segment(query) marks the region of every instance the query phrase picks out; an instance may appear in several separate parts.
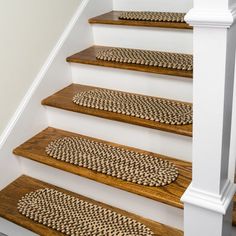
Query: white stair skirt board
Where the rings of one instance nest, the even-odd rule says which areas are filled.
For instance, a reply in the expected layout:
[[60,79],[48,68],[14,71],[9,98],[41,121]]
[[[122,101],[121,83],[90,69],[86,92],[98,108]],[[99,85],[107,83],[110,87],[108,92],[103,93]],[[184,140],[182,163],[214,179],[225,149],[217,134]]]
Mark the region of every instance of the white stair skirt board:
[[11,236],[36,236],[38,235],[28,230],[13,223],[2,218],[0,218],[0,232],[2,232],[3,234],[0,233],[0,236],[6,236],[4,235]]
[[71,63],[72,74],[73,82],[78,84],[95,86],[105,88],[116,90],[141,94],[177,100],[188,102],[192,102],[192,90],[193,82],[191,78],[185,78],[172,76],[160,75],[149,73],[132,71],[128,70],[110,68],[95,66],[78,64],[76,63]]
[[192,54],[193,50],[193,31],[191,30],[175,29],[167,28],[163,28],[137,27],[123,26],[95,24],[93,25],[94,43],[95,45],[120,47],[141,49],[163,51],[170,52],[183,53],[187,53]]
[[58,169],[35,162],[21,157],[21,161],[24,167],[23,170],[25,175],[27,175],[57,186],[71,191],[85,196],[93,199],[116,207],[136,214],[144,217],[179,229],[183,229],[183,210],[162,203],[134,194],[90,180]]
[[115,10],[124,10],[129,11],[127,10],[140,11],[162,11],[181,12],[188,12],[193,6],[193,1],[191,0],[113,0],[114,11]]
[[50,53],[44,64],[35,78],[32,84],[22,100],[19,106],[0,138],[0,173],[5,177],[0,180],[0,189],[4,188],[8,184],[21,175],[21,168],[18,164],[18,160],[13,158],[12,157],[12,150],[21,143],[47,126],[47,119],[45,110],[40,104],[41,100],[56,91],[71,83],[71,75],[70,66],[66,63],[65,58],[77,50],[82,50],[93,43],[92,29],[88,23],[88,19],[94,16],[99,15],[112,10],[112,2],[109,0],[83,0],[72,17],[61,36]]
[[165,155],[179,159],[191,162],[191,158],[192,138],[190,137],[183,136],[148,128],[116,121],[106,119],[88,115],[67,111],[50,107],[47,107],[48,113],[49,126],[60,129],[66,130],[72,132],[78,133],[89,136],[112,142],[145,150]]

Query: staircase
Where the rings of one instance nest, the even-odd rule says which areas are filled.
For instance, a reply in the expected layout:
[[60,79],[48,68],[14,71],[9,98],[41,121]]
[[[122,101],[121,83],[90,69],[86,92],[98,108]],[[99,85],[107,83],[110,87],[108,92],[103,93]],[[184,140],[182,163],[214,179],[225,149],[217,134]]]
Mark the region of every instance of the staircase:
[[[122,20],[118,18],[122,11],[162,11],[187,12],[191,7],[190,1],[182,1],[178,5],[170,1],[152,1],[144,5],[142,0],[129,1],[125,0],[116,0],[113,4],[113,10],[90,16],[84,19],[90,23],[86,27],[93,31],[93,45],[83,46],[80,51],[74,51],[64,59],[71,73],[71,79],[58,89],[59,84],[49,84],[53,93],[49,94],[41,99],[41,104],[47,116],[47,126],[27,139],[23,140],[13,151],[15,158],[19,159],[24,174],[14,181],[0,192],[0,216],[39,235],[63,235],[68,232],[35,219],[32,213],[27,216],[20,213],[17,208],[19,200],[27,194],[40,189],[54,189],[68,195],[110,210],[141,223],[150,229],[155,236],[183,236],[183,204],[180,200],[183,194],[191,182],[192,172],[191,156],[192,142],[192,123],[173,124],[143,117],[138,114],[128,114],[121,111],[114,105],[119,103],[114,100],[110,100],[112,110],[89,105],[77,104],[72,101],[76,95],[82,96],[89,91],[100,91],[106,89],[113,93],[118,91],[131,97],[138,96],[144,96],[148,99],[158,99],[166,104],[173,103],[192,108],[192,89],[193,71],[161,66],[152,66],[125,62],[105,61],[97,58],[97,52],[113,48],[123,48],[142,49],[145,53],[151,50],[179,54],[192,54],[192,28],[185,22]],[[106,149],[105,154],[99,148],[95,155],[104,155],[111,150],[118,151],[122,150],[130,154],[142,156],[144,163],[149,158],[160,158],[167,163],[173,164],[178,171],[178,176],[176,180],[162,186],[152,186],[147,183],[141,184],[138,180],[122,176],[117,173],[99,170],[99,166],[93,167],[93,163],[77,164],[77,160],[71,160],[72,150],[63,161],[54,153],[51,157],[46,151],[50,144],[65,137],[73,139],[84,140],[92,145],[101,145]],[[233,225],[236,226],[236,195],[234,201]],[[93,146],[92,151],[88,148],[80,151],[86,156],[86,152],[93,152]],[[126,166],[126,172],[130,171],[131,166]],[[105,102],[99,97],[96,101]],[[66,149],[62,147],[62,154]],[[151,106],[142,108],[146,110]]]

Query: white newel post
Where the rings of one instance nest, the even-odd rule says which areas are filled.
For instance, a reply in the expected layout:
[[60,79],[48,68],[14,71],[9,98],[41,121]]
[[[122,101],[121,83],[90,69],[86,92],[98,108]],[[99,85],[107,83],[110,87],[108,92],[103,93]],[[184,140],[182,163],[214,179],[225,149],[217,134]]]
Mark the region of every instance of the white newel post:
[[194,0],[194,8],[186,15],[186,21],[194,27],[194,89],[193,102],[194,106],[193,141],[193,179],[191,184],[182,198],[185,208],[184,212],[185,220],[185,236],[231,236],[232,224],[232,201],[235,190],[235,186],[229,174],[229,154],[233,93],[234,79],[236,37],[236,28],[235,24],[236,10],[235,0]]

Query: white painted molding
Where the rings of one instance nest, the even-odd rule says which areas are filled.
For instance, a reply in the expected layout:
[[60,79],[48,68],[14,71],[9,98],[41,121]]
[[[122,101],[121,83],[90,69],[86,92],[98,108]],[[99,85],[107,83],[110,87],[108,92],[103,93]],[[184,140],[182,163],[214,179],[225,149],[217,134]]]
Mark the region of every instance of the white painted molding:
[[12,152],[14,148],[40,131],[48,126],[48,118],[46,109],[41,104],[42,99],[54,93],[60,89],[72,83],[72,80],[70,64],[66,62],[65,58],[78,50],[79,51],[85,49],[93,44],[93,38],[92,29],[87,20],[92,17],[112,10],[112,2],[109,0],[82,0],[79,4],[74,14],[62,34],[52,51],[21,102],[20,105],[2,134],[0,138],[0,171],[4,178],[1,178],[0,185],[0,190],[18,177],[23,173],[23,166],[19,158],[15,158]]
[[219,195],[214,194],[194,188],[191,183],[187,190],[184,194],[181,199],[182,202],[186,203],[206,209],[211,211],[220,213],[224,215],[225,215],[228,208],[232,201],[236,189],[236,185],[232,183],[228,180],[225,185],[221,194]]
[[236,16],[236,4],[235,4],[231,7],[232,8],[227,10],[211,9],[202,9],[194,8],[189,11],[186,15],[185,17],[185,21],[190,25],[196,27],[204,27],[225,28],[230,28],[233,23],[235,22]]
[[39,72],[33,82],[14,114],[7,125],[0,137],[0,149],[2,148],[17,122],[23,113],[30,100],[40,84],[46,74],[52,63],[56,57],[64,43],[70,34],[71,31],[74,27],[78,19],[86,7],[89,1],[90,0],[82,0],[82,2],[79,6],[64,32],[63,33],[53,49]]
[[79,30],[87,37],[87,42],[92,42],[92,31],[85,32],[75,27],[79,20],[82,19],[83,25],[85,21],[83,14],[87,7],[86,7],[90,0],[82,0],[79,4],[74,14],[62,34],[59,40],[56,42],[54,47],[37,75],[34,79],[29,89],[20,103],[20,104],[7,125],[0,137],[0,170],[2,177],[0,180],[0,189],[2,189],[21,175],[23,174],[22,165],[19,158],[14,158],[12,151],[14,148],[43,129],[48,126],[48,120],[46,111],[40,103],[44,97],[65,86],[71,81],[71,73],[69,65],[65,61],[65,57],[72,52],[72,49],[78,48],[78,44],[81,44],[81,41],[78,43],[72,41],[70,36],[76,34]]
[[[234,90],[233,94],[232,117],[231,122],[232,122],[231,126],[231,130],[230,147],[229,166],[229,174],[228,178],[233,182],[234,182],[236,173],[236,72],[234,75]],[[234,68],[236,69],[236,59],[235,62]]]

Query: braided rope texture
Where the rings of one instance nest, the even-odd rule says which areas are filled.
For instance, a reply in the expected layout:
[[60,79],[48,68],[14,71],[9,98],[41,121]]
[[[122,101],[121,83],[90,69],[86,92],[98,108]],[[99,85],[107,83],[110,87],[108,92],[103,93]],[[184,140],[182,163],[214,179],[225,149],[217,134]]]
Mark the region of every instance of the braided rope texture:
[[54,189],[45,188],[26,194],[18,203],[18,210],[20,213],[28,218],[64,234],[72,236],[151,236],[155,234],[143,224],[137,221],[105,208],[88,202],[64,193],[58,191]]
[[193,71],[193,56],[189,54],[173,53],[156,51],[136,49],[122,48],[110,48],[101,50],[96,53],[96,58],[100,60],[122,63],[134,64],[150,66],[155,67],[159,67],[179,70],[188,71]]
[[188,104],[165,99],[142,95],[134,94],[118,91],[106,89],[96,89],[80,92],[73,97],[73,102],[78,105],[91,108],[108,111],[125,115],[153,121],[173,125],[183,125],[192,124],[192,106]]
[[154,187],[163,186],[170,184],[176,180],[178,176],[178,170],[173,163],[153,156],[144,154],[113,146],[81,137],[76,136],[72,137],[62,137],[50,142],[46,148],[46,154],[53,158],[82,167],[124,180],[125,181],[131,182],[142,185]]
[[159,22],[170,22],[181,23],[185,23],[185,22],[184,18],[186,13],[182,13],[166,12],[160,12],[140,11],[142,12],[136,11],[123,11],[125,12],[121,12],[119,16],[119,19],[124,20],[146,21]]

